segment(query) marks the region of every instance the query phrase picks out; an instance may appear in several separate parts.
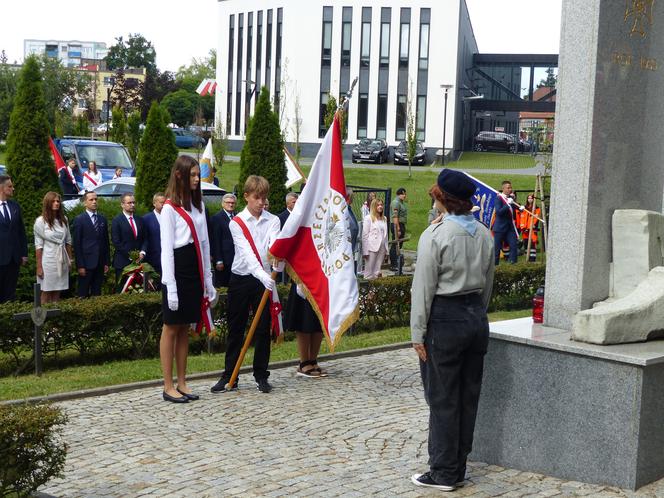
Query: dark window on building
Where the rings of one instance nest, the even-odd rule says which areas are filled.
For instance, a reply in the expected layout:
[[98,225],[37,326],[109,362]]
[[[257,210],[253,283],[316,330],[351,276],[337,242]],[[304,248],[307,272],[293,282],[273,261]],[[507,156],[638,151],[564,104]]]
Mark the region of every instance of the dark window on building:
[[271,55],[272,43],[272,35],[273,13],[272,9],[267,10],[267,20],[266,43],[266,58],[265,85],[269,91],[271,87],[271,61],[272,53]]
[[[422,21],[420,25],[420,32],[419,55],[419,70],[428,70],[429,46],[429,27],[428,18],[426,23]],[[429,10],[427,9],[421,9],[424,10]]]
[[238,14],[238,36],[236,70],[236,97],[235,120],[235,135],[240,135],[241,112],[242,106],[242,76],[241,71],[242,69],[244,33],[244,14]]
[[426,114],[426,105],[427,97],[424,95],[418,95],[417,99],[416,120],[416,137],[418,141],[425,141]]
[[357,138],[367,138],[368,110],[368,94],[364,93],[359,95],[358,106],[358,121]]
[[276,44],[276,55],[275,53],[276,61],[275,79],[274,100],[274,110],[278,115],[280,112],[280,101],[281,79],[281,68],[282,60],[281,62],[282,48],[282,20],[283,8],[277,8],[277,21]]
[[395,140],[403,140],[406,138],[407,120],[407,95],[398,95],[397,98],[396,131]]
[[381,24],[380,52],[380,67],[386,67],[389,65],[390,45],[390,22],[385,22]]
[[[328,66],[331,64],[332,44],[332,20],[328,21],[323,21],[322,30],[322,46],[321,57],[322,65]],[[327,9],[328,7],[323,8]]]
[[386,139],[387,110],[388,102],[388,98],[387,94],[378,94],[377,119],[377,129],[376,138]]
[[332,37],[332,28],[333,8],[328,6],[324,6],[323,11],[322,20],[320,78],[320,93],[321,97],[320,102],[321,109],[319,119],[319,138],[324,137],[327,130],[324,121],[325,113],[324,109],[327,103],[330,91],[331,71]]
[[245,116],[244,127],[244,134],[246,135],[248,124],[250,118],[251,102],[251,92],[252,86],[250,82],[252,78],[252,60],[253,26],[253,13],[251,12],[246,15],[248,16],[247,23],[247,50],[246,65],[244,86],[245,90],[245,108],[244,112]]
[[327,110],[327,105],[329,98],[328,93],[320,93],[319,114],[319,137],[324,137],[327,131],[325,124],[325,118]]
[[227,86],[226,131],[226,135],[231,135],[232,111],[233,76],[234,34],[234,15],[230,15],[229,20],[229,32],[228,55],[228,73]]
[[399,67],[407,67],[409,59],[409,52],[410,30],[410,23],[402,22],[400,26],[400,37],[399,60]]
[[344,7],[343,10],[342,39],[341,54],[341,66],[350,66],[351,60],[352,29],[352,7]]
[[256,62],[255,85],[255,90],[254,94],[255,102],[257,102],[258,95],[260,88],[262,84],[261,80],[262,72],[262,47],[263,15],[263,11],[259,11],[257,14],[256,47]]
[[423,7],[420,11],[419,43],[417,87],[416,93],[417,97],[416,104],[416,139],[420,141],[425,141],[426,113],[426,108],[428,88],[428,69],[429,51],[430,9]]
[[361,43],[361,48],[360,61],[362,67],[369,67],[370,63],[370,57],[371,35],[371,22],[362,22]]

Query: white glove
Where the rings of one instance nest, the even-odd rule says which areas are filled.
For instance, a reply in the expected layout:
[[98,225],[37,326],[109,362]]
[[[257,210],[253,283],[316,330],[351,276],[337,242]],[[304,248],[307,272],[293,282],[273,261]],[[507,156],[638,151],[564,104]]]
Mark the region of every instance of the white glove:
[[274,266],[273,264],[273,269],[274,271],[279,273],[284,271],[285,267],[285,260],[278,260]]
[[508,197],[507,200],[508,204],[510,204],[510,205],[514,204],[514,199],[510,197]]
[[298,296],[304,299],[306,299],[306,297],[304,293],[302,291],[300,286],[298,285],[296,285],[296,292]]
[[264,272],[266,273],[261,274],[260,281],[267,290],[272,291],[274,290],[275,286],[275,282],[268,273]]
[[215,302],[215,301],[217,297],[217,293],[215,288],[211,280],[212,279],[206,279],[205,288],[206,286],[206,292],[208,300],[212,303]]
[[519,207],[519,211],[522,211],[526,208],[522,205],[520,206]]
[[168,308],[172,311],[177,311],[179,306],[179,302],[178,298],[177,289],[172,290],[171,288],[168,288],[167,293],[167,298]]

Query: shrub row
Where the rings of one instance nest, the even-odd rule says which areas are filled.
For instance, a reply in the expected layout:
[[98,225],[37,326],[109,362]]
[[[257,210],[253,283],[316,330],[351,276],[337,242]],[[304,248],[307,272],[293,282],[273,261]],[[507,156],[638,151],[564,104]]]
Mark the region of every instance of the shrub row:
[[[75,299],[66,299],[56,304],[62,314],[49,319],[43,329],[43,349],[45,356],[56,355],[59,351],[75,349],[84,356],[101,353],[106,355],[137,358],[157,355],[157,345],[161,330],[161,294],[157,293],[139,294],[106,295],[85,300]],[[409,322],[412,276],[380,278],[370,282],[362,281],[360,285],[360,320],[355,324],[351,333],[363,332],[399,326],[407,326]],[[494,290],[490,306],[490,311],[528,308],[537,289],[544,282],[544,264],[524,264],[518,265],[501,265],[497,270],[494,282]],[[3,325],[0,335],[0,351],[13,356],[16,367],[20,365],[22,354],[33,345],[33,326],[29,320],[16,321],[12,318],[14,314],[27,311],[32,307],[27,303],[14,302],[0,305],[0,321]],[[199,352],[206,348],[220,350],[224,349],[226,333],[226,300],[221,298],[214,312],[215,322],[219,335],[210,340],[204,337],[192,338],[192,352]],[[285,308],[289,288],[281,284],[279,291]]]

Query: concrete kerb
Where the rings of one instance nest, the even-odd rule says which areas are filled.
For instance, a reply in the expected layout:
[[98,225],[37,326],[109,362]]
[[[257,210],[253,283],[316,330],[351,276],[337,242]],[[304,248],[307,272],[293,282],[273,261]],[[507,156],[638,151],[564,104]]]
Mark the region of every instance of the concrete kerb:
[[[52,403],[105,395],[139,389],[160,386],[163,382],[161,378],[152,380],[74,391],[14,400],[0,401],[0,406],[5,405]],[[398,343],[323,355],[319,356],[319,361],[333,361],[337,359],[361,356],[408,348],[413,345],[409,342]],[[189,381],[217,378],[221,376],[222,371],[216,371],[196,373],[186,376]],[[270,369],[281,369],[299,365],[299,360],[286,360],[270,364]],[[241,367],[240,373],[248,374],[252,370],[251,366]]]

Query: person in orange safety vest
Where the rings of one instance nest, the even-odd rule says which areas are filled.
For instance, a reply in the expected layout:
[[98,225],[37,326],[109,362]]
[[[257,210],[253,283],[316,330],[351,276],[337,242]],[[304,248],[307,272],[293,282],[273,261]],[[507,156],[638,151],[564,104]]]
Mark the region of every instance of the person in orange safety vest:
[[[541,218],[541,214],[540,208],[535,207],[534,202],[535,198],[534,194],[529,194],[523,211],[518,211],[516,223],[521,235],[524,249],[527,248],[528,241],[530,233],[531,243],[530,250],[528,257],[528,261],[532,262],[536,260],[539,225],[539,220],[531,215],[528,211],[534,213],[537,217]],[[531,217],[532,219],[532,235],[531,232]]]

